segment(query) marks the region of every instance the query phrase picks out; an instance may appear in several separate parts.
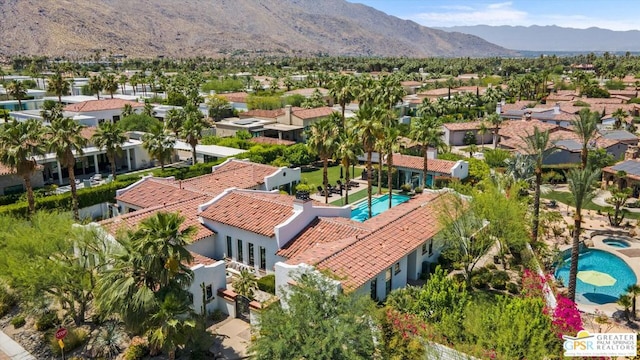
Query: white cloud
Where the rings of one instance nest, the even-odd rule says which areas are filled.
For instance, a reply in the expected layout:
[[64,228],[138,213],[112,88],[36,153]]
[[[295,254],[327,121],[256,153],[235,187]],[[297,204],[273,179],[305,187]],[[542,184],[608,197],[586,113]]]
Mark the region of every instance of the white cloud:
[[415,21],[423,25],[433,27],[439,27],[482,24],[491,25],[520,25],[527,21],[528,15],[526,12],[513,8],[512,2],[502,2],[489,4],[482,7],[471,8],[467,6],[455,9],[445,9],[449,11],[435,12],[428,12],[415,14],[410,19]]

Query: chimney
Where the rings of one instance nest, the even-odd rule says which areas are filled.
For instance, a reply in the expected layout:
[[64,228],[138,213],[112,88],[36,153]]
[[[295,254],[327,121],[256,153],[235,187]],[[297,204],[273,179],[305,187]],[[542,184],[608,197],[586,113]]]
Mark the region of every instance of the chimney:
[[502,107],[501,103],[497,103],[496,108],[496,112],[497,114],[501,114],[502,112]]
[[506,100],[503,98],[502,98],[500,103],[502,106],[506,105]]
[[553,114],[556,115],[560,114],[560,107],[559,103],[555,103],[555,104],[553,108]]
[[285,108],[285,122],[286,120],[288,125],[292,125],[292,106],[290,105],[286,105]]
[[637,145],[629,145],[628,149],[626,151],[624,156],[624,160],[630,160],[637,159],[638,157],[638,155],[639,149]]
[[309,191],[297,191],[295,195],[295,199],[293,202],[293,207],[294,211],[303,211],[310,209],[312,206],[312,198],[311,200]]
[[532,114],[530,110],[526,110],[523,115],[523,120],[526,121],[530,121],[532,118]]

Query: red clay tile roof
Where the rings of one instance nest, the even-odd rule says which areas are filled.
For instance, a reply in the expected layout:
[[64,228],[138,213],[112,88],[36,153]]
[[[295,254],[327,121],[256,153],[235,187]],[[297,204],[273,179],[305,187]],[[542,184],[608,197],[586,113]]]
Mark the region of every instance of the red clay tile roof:
[[233,187],[244,189],[252,189],[259,185],[264,183],[264,178],[276,172],[278,168],[272,166],[248,162],[249,161],[233,160],[221,165],[210,174],[200,176],[182,181],[182,188],[217,196],[226,189]]
[[341,249],[335,248],[336,242],[344,238],[349,238],[366,233],[371,232],[365,225],[345,218],[328,218],[320,217],[313,221],[293,239],[288,242],[282,249],[278,250],[276,254],[291,260],[293,262],[308,262],[308,255],[304,255],[306,261],[299,261],[296,257],[309,253],[315,253],[321,249],[328,249],[333,248],[334,253]]
[[212,259],[208,257],[201,255],[197,253],[189,251],[193,258],[193,261],[188,264],[188,265],[192,267],[198,265],[202,265],[206,266],[211,265],[217,262],[217,260]]
[[[452,131],[464,131],[475,130],[479,128],[482,122],[483,121],[472,121],[470,122],[463,122],[447,123],[443,124],[444,127]],[[490,123],[486,123],[487,128],[491,129],[493,127]]]
[[434,237],[441,229],[438,213],[452,195],[444,193],[433,198],[428,196],[428,200],[418,198],[410,201],[420,202],[420,205],[411,204],[413,210],[409,211],[375,231],[355,239],[342,250],[316,263],[317,268],[329,270],[340,277],[345,277],[342,283],[346,290],[355,290],[374,277],[391,267],[403,257],[419,247],[426,241]]
[[238,114],[239,118],[249,118],[253,117],[258,118],[275,119],[280,116],[283,116],[285,113],[284,109],[266,110],[258,109],[255,109],[244,112],[241,112]]
[[90,100],[74,104],[71,104],[64,107],[64,111],[75,112],[90,112],[106,110],[110,110],[123,109],[125,104],[130,104],[134,108],[140,107],[144,107],[144,104],[138,102],[114,98],[112,99]]
[[[398,153],[394,153],[393,158],[393,162],[395,167],[401,167],[408,168],[421,171],[423,169],[424,159],[423,157],[417,156],[403,155]],[[451,174],[451,169],[455,166],[456,162],[454,161],[435,159],[428,159],[427,166],[428,172],[434,172],[446,174]]]
[[294,141],[280,139],[276,138],[266,137],[261,136],[259,137],[254,137],[250,139],[251,142],[259,144],[278,145],[284,145],[288,146],[296,144],[296,142]]
[[12,174],[15,174],[15,170],[2,164],[0,164],[0,176]]
[[280,224],[293,215],[293,203],[294,197],[275,193],[259,193],[248,191],[240,191],[236,190],[231,192],[214,203],[199,215],[203,218],[245,230],[268,237],[273,237],[275,234],[274,230],[275,226]]
[[148,178],[116,197],[116,200],[138,207],[147,208],[160,205],[168,205],[178,202],[182,202],[197,198],[203,195],[203,193],[185,189],[185,188],[180,189],[179,183],[175,183],[167,180],[154,178]]
[[208,197],[200,195],[200,197],[178,202],[165,206],[161,205],[155,206],[125,214],[120,216],[99,222],[108,232],[115,235],[120,230],[134,230],[140,222],[160,211],[169,212],[177,212],[186,219],[180,228],[183,230],[189,226],[195,226],[197,231],[192,240],[194,242],[215,234],[212,230],[200,223],[197,212],[199,205],[206,202]]
[[311,109],[306,109],[292,110],[292,115],[304,120],[305,119],[313,119],[323,117],[327,117],[336,110],[332,109],[334,108],[324,106],[326,107],[313,108]]
[[97,129],[96,127],[83,127],[81,131],[81,136],[86,139],[89,140],[93,137],[92,136],[96,133]]

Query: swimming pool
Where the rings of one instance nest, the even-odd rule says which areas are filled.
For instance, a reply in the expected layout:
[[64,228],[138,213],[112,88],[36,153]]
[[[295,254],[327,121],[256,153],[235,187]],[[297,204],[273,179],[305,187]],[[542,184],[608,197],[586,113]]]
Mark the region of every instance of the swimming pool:
[[603,243],[609,246],[617,248],[629,248],[630,244],[625,240],[616,238],[604,238]]
[[[389,209],[389,193],[382,196],[372,199],[372,217],[374,217],[385,211]],[[351,219],[360,222],[362,222],[368,219],[368,205],[367,198],[361,202],[352,210],[351,215]],[[392,207],[396,206],[409,200],[411,198],[405,195],[393,194],[392,199]]]
[[[628,286],[637,283],[637,279],[633,270],[619,257],[605,251],[594,249],[587,249],[579,254],[578,271],[594,270],[608,274],[617,280],[615,284],[611,286],[596,286],[585,283],[581,280],[577,278],[576,291],[576,302],[584,304],[597,304],[614,303],[623,294]],[[570,253],[566,259],[556,270],[555,274],[556,278],[562,279],[563,285],[568,286],[569,281],[570,259]]]

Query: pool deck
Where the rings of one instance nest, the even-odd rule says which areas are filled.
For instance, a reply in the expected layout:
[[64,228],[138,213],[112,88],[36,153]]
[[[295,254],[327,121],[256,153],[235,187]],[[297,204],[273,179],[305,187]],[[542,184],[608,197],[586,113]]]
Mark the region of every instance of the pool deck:
[[[613,235],[596,235],[591,238],[593,244],[590,248],[607,252],[619,257],[632,269],[635,274],[637,279],[640,280],[640,263],[637,258],[640,257],[640,241],[636,239],[626,236],[621,236],[611,234]],[[620,306],[615,303],[597,304],[588,304],[578,303],[578,310],[589,313],[595,313],[597,310],[611,317],[614,312],[622,310]],[[625,240],[630,244],[630,248],[617,248],[606,244],[602,241],[608,238],[617,238]],[[561,250],[570,249],[570,246],[561,248]]]

